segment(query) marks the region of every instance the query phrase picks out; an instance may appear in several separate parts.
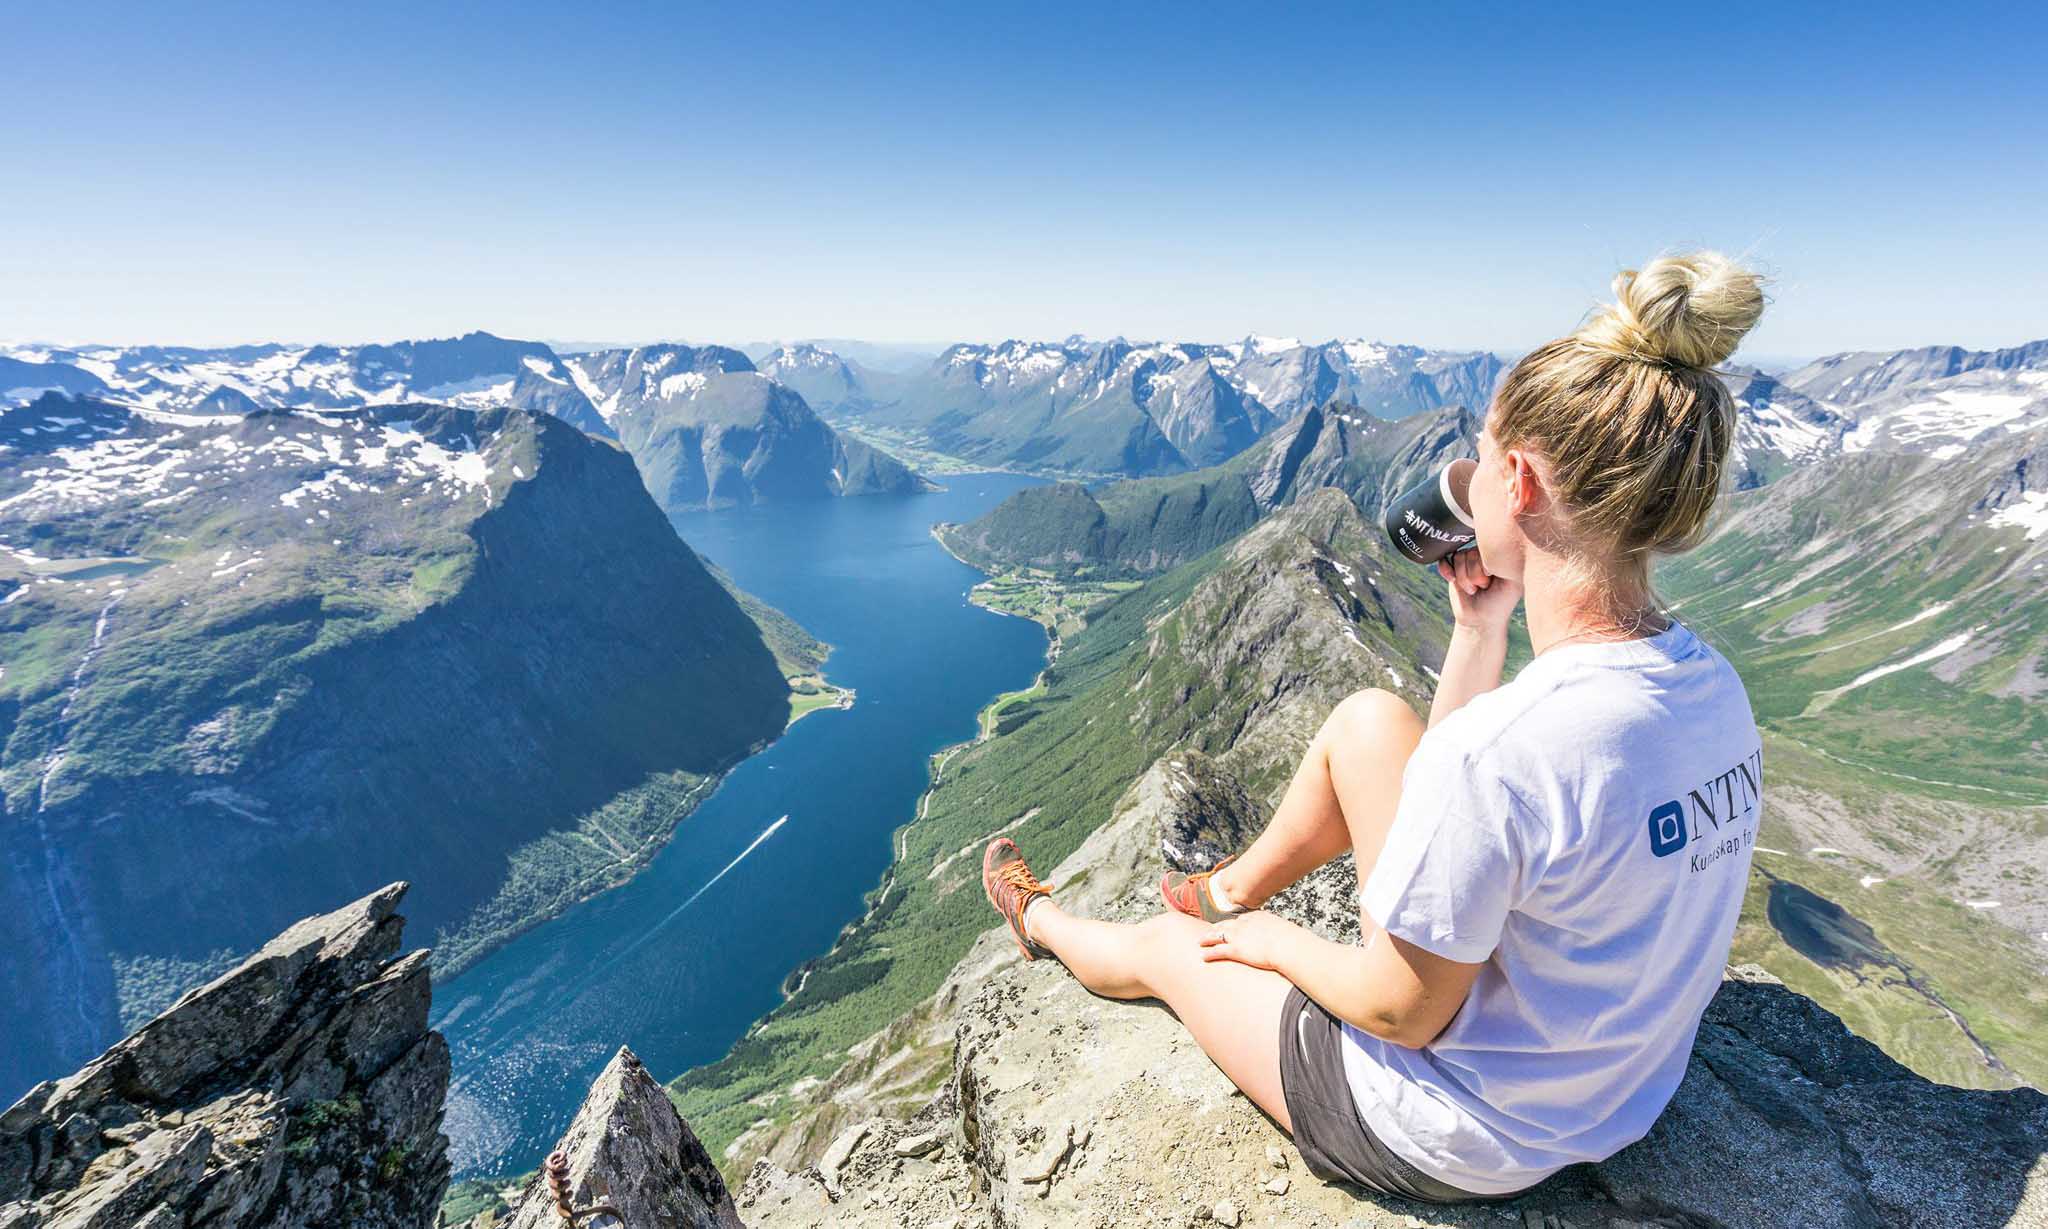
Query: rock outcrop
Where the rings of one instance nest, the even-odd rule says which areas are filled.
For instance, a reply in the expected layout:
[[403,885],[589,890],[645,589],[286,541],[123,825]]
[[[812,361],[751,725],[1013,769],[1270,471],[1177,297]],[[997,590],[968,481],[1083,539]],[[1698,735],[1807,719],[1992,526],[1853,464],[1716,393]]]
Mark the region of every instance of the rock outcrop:
[[[742,1229],[726,1184],[705,1149],[678,1115],[662,1086],[652,1078],[629,1048],[622,1048],[599,1076],[557,1149],[567,1164],[563,1189],[573,1211],[609,1209],[610,1223],[638,1229]],[[509,1223],[511,1229],[555,1229],[562,1224],[555,1195],[544,1171],[529,1181]]]
[[276,1229],[346,1225],[354,1229],[423,1229],[434,1224],[449,1175],[441,1118],[450,1067],[447,1045],[427,1027],[431,991],[426,950],[398,956],[403,920],[394,911],[407,886],[399,883],[290,928],[237,968],[194,991],[71,1077],[37,1086],[0,1117],[0,1227],[10,1229],[112,1229],[117,1226]]
[[[1326,1184],[1308,1174],[1291,1144],[1209,1061],[1170,1013],[1157,1005],[1094,998],[1053,961],[1021,962],[1007,937],[994,929],[979,941],[938,997],[956,1003],[952,1079],[907,1121],[880,1117],[843,1128],[818,1162],[794,1172],[763,1160],[746,1179],[737,1203],[751,1226],[1005,1226],[1279,1224],[1306,1226],[1499,1226],[1504,1218],[1542,1229],[1570,1226],[2028,1226],[2048,1224],[2048,1098],[2033,1090],[1990,1092],[1938,1086],[1900,1066],[1831,1015],[1752,966],[1733,970],[1705,1016],[1682,1088],[1648,1137],[1602,1164],[1574,1167],[1507,1204],[1431,1207]],[[1131,921],[1153,912],[1156,872],[1194,834],[1229,841],[1242,821],[1240,791],[1212,761],[1177,752],[1148,771],[1115,817],[1050,874],[1069,909]],[[1356,934],[1355,875],[1347,858],[1311,876],[1271,906],[1324,934]]]

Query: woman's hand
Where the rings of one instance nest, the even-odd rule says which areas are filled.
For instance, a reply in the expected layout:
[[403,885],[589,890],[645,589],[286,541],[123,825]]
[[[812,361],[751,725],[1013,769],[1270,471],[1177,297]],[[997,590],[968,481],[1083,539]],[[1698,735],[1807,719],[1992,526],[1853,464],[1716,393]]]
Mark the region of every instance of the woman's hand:
[[1282,950],[1297,947],[1301,928],[1265,910],[1251,910],[1225,920],[1200,937],[1204,961],[1233,961],[1262,969],[1279,970]]
[[1487,633],[1503,633],[1523,592],[1519,582],[1492,575],[1485,570],[1476,547],[1460,551],[1437,564],[1437,569],[1446,581],[1456,625],[1461,628]]

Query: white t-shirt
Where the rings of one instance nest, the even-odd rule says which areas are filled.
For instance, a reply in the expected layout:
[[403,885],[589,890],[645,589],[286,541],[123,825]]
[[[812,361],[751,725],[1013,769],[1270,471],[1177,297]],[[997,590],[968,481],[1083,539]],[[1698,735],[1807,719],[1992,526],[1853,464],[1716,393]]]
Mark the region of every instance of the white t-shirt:
[[1676,622],[1651,639],[1563,644],[1539,656],[1504,685],[1474,698],[1425,734],[1404,773],[1401,799],[1384,848],[1360,895],[1364,910],[1389,933],[1452,961],[1485,963],[1457,1017],[1423,1050],[1400,1047],[1345,1025],[1345,1070],[1365,1122],[1388,1147],[1431,1175],[1479,1195],[1518,1191],[1570,1163],[1604,1158],[1645,1135],[1681,1081],[1701,1014],[1720,983],[1744,893],[1761,810],[1761,744],[1743,684],[1725,659]]

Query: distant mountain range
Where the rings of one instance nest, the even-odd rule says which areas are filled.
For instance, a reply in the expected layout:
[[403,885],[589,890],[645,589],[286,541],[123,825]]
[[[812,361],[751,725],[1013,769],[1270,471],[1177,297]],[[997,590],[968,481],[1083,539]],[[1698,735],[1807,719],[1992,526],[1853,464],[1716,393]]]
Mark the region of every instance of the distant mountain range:
[[2048,339],[2002,350],[1971,351],[1949,346],[1886,352],[1852,352],[1825,357],[1777,377],[1743,370],[1730,383],[1744,412],[1739,446],[1744,454],[1742,486],[1755,486],[1816,459],[1868,451],[1928,455],[1941,459],[1963,456],[1974,445],[2048,424]]
[[1234,457],[1274,427],[1307,409],[1339,398],[1377,417],[1396,418],[1453,404],[1483,407],[1504,366],[1492,354],[1436,351],[1355,341],[1307,345],[1296,340],[1252,337],[1233,344],[1019,341],[950,347],[920,371],[880,373],[816,345],[785,346],[762,356],[762,370],[797,388],[828,417],[853,429],[876,432],[971,463],[1065,474],[1142,476],[1198,469]]
[[[1230,345],[1068,341],[958,345],[904,370],[914,352],[847,345],[870,361],[809,342],[758,348],[756,360],[733,348],[670,344],[558,354],[545,344],[478,333],[452,339],[355,346],[125,347],[15,347],[0,363],[0,404],[25,402],[46,390],[99,395],[149,409],[195,414],[242,413],[265,407],[348,408],[413,401],[473,408],[508,406],[547,412],[593,434],[619,439],[635,457],[655,494],[671,511],[821,495],[912,491],[925,484],[892,458],[813,421],[813,407],[857,434],[976,465],[1060,474],[1141,476],[1189,471],[1225,461],[1302,411],[1337,399],[1387,419],[1456,404],[1483,408],[1504,366],[1496,356],[1353,341],[1319,344],[1254,336]],[[757,372],[795,396],[746,387]]]
[[580,353],[565,360],[541,342],[513,341],[477,331],[459,338],[378,345],[289,347],[274,344],[213,349],[145,346],[18,350],[0,361],[0,405],[24,403],[46,390],[95,395],[152,410],[198,415],[246,413],[259,408],[349,409],[414,401],[475,409],[509,407],[547,413],[595,435],[621,440],[667,511],[827,496],[913,491],[926,485],[896,460],[838,434],[815,417],[801,397],[746,388],[763,383],[743,353],[723,348],[667,345]]
[[[1207,550],[1312,486],[1337,486],[1367,508],[1379,508],[1400,483],[1473,447],[1483,416],[1463,409],[1384,419],[1334,399],[1264,434],[1257,444],[1216,466],[1185,474],[1134,479],[1088,489],[1066,486],[1021,492],[970,525],[944,527],[943,540],[966,560],[986,568],[1033,567],[1064,575],[1132,576],[1162,571]],[[1738,432],[1730,484],[1751,490],[1824,461],[1866,453],[1947,460],[1998,455],[2000,441],[2038,437],[2048,425],[2048,341],[2003,351],[1969,352],[1943,348],[1823,359],[1783,378],[1737,368],[1727,378],[1738,409]],[[1846,492],[1843,513],[1862,506]],[[1283,350],[1291,364],[1302,358],[1300,350]]]
[[567,372],[600,419],[632,455],[650,491],[669,511],[831,495],[913,492],[930,486],[898,461],[856,439],[843,437],[818,418],[799,392],[761,372],[739,351],[713,346],[663,345],[580,354],[566,361]]
[[[668,344],[557,353],[544,344],[472,333],[459,338],[362,346],[120,347],[15,347],[0,356],[0,404],[21,404],[50,389],[183,413],[243,413],[263,407],[349,408],[408,400],[475,408],[505,405],[545,412],[625,445],[670,511],[826,495],[909,492],[927,485],[883,449],[903,449],[950,465],[994,467],[1081,478],[1140,477],[1190,472],[1225,462],[1307,410],[1337,403],[1369,418],[1396,419],[1457,405],[1482,414],[1507,366],[1498,355],[1346,340],[1321,343],[1253,336],[1231,344],[1035,341],[955,345],[921,363],[914,348],[804,342],[737,348]],[[1952,455],[1986,431],[2048,421],[2048,341],[1991,352],[1945,347],[1828,356],[1781,375],[1730,368],[1742,415],[1735,485],[1755,488],[1819,457],[1873,448]]]
[[927,344],[879,342],[840,338],[806,338],[750,343],[737,347],[758,363],[778,349],[807,347],[826,350],[872,371],[907,372],[923,368],[946,347],[944,343]]
[[989,572],[1024,567],[1064,576],[1137,577],[1169,570],[1233,539],[1272,512],[1327,486],[1343,491],[1360,507],[1372,509],[1451,459],[1470,454],[1479,429],[1476,416],[1459,406],[1390,422],[1336,403],[1304,412],[1223,464],[1181,475],[1116,482],[1092,490],[1074,482],[1023,490],[969,525],[940,525],[938,536],[958,557]]
[[532,409],[471,410],[414,404],[208,416],[53,394],[0,412],[0,812],[7,817],[0,924],[0,1101],[78,1061],[313,906],[411,874],[422,883],[408,910],[449,969],[520,926],[628,873],[654,851],[717,773],[781,731],[791,710],[785,674],[815,669],[823,650],[781,617],[730,591],[675,534],[619,449]]

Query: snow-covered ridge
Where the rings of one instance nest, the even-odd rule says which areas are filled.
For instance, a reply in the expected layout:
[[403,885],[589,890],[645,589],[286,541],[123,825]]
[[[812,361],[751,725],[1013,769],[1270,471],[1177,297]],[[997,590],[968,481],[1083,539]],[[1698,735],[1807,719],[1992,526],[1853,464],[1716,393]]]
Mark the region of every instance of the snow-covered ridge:
[[1913,451],[1937,450],[1969,443],[2000,427],[2016,432],[2048,421],[2048,390],[2034,383],[2011,380],[1991,384],[1972,376],[1968,384],[1931,390],[1927,395],[1904,398],[1903,403],[1875,406],[1842,441],[1846,452],[1859,452],[1883,443]]
[[90,403],[94,415],[41,413],[37,405],[0,413],[0,515],[12,519],[47,519],[122,503],[155,509],[204,495],[240,501],[258,492],[273,491],[275,507],[298,516],[326,515],[319,507],[354,492],[392,497],[402,504],[431,499],[455,501],[479,492],[491,499],[489,439],[433,433],[384,411],[345,413],[306,411],[267,412],[244,418],[181,416]]
[[846,359],[831,350],[807,343],[800,343],[793,346],[778,347],[760,360],[756,366],[767,372],[804,369],[837,369],[845,366]]
[[[67,350],[39,345],[5,350],[7,357],[79,370],[101,382],[112,399],[150,409],[175,412],[238,413],[254,408],[343,408],[427,401],[476,409],[515,403],[522,383],[528,381],[573,400],[580,395],[567,367],[547,346],[474,333],[458,338],[385,344],[195,348],[88,346]],[[0,393],[0,404],[24,404],[41,390],[34,386]]]
[[1055,375],[1071,363],[1086,361],[1086,351],[1053,344],[1010,340],[994,346],[958,345],[949,350],[940,360],[950,368],[968,367],[972,370],[977,382],[985,386],[998,379],[1006,383],[1027,382]]

